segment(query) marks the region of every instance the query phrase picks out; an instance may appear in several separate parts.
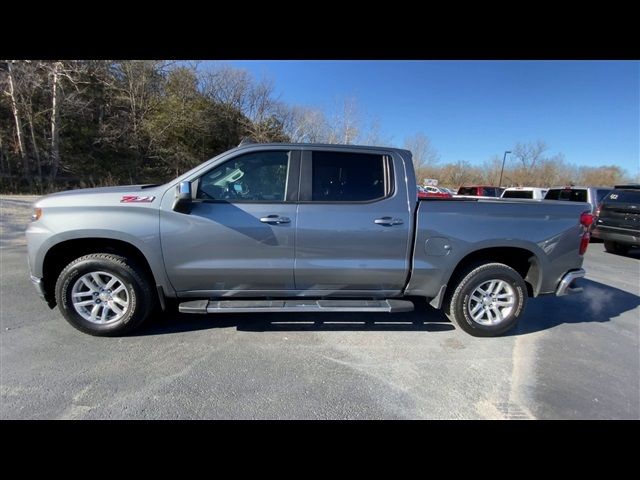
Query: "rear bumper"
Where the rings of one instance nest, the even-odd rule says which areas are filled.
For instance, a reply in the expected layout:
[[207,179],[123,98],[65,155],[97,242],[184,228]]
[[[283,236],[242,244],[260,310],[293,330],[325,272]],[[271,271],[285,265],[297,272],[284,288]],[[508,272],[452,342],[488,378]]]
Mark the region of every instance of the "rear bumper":
[[555,293],[556,296],[563,296],[569,294],[573,294],[582,292],[582,287],[578,287],[572,286],[573,282],[579,278],[583,278],[586,274],[585,269],[579,269],[568,272],[564,275],[559,283]]
[[628,231],[629,233],[611,230],[600,227],[595,227],[592,232],[592,237],[605,241],[611,241],[626,245],[640,247],[640,233],[632,231]]

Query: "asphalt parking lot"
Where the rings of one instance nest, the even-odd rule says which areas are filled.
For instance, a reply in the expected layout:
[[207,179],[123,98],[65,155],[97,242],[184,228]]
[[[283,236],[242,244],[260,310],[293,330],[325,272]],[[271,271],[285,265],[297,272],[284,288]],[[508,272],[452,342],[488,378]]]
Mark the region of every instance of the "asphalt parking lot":
[[545,297],[531,301],[517,329],[504,338],[476,339],[455,328],[440,312],[422,304],[415,312],[399,314],[236,314],[197,316],[174,314],[154,319],[134,335],[122,338],[95,338],[74,330],[55,309],[51,311],[37,296],[29,283],[22,230],[28,214],[28,200],[3,197],[2,202],[2,228],[0,250],[0,419],[197,419],[204,418],[351,419],[380,418],[481,419],[640,419],[640,252],[619,256],[605,253],[602,243],[592,243],[586,256],[584,294],[561,298]]

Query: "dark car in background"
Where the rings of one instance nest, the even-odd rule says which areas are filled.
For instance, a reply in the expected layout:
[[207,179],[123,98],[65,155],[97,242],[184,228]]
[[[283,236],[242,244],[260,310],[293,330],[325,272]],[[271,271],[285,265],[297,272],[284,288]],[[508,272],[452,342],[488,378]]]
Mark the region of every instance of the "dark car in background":
[[585,202],[591,204],[591,213],[594,213],[600,203],[604,198],[612,189],[612,187],[576,186],[570,185],[572,186],[553,187],[548,190],[544,198],[546,200],[555,200],[566,201]]
[[458,190],[457,195],[462,196],[492,197],[499,198],[502,194],[505,189],[500,187],[481,185],[473,185],[471,186],[461,186]]
[[593,237],[604,241],[605,250],[610,253],[625,254],[633,247],[640,247],[640,183],[631,185],[618,185],[603,199],[599,207],[592,233]]

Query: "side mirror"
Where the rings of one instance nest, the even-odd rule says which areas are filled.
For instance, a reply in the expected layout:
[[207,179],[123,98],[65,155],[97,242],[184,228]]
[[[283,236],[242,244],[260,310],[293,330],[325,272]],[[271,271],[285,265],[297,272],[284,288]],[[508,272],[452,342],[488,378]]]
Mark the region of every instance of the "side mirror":
[[183,181],[176,187],[176,191],[175,198],[173,206],[173,210],[182,213],[189,213],[192,202],[192,191],[191,182]]

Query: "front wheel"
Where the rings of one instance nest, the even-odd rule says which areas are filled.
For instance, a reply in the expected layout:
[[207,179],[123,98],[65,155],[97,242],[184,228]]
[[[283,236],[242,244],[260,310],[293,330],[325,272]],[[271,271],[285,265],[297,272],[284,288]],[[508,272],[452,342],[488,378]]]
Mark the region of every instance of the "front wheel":
[[130,260],[120,255],[101,253],[97,253],[81,257],[73,261],[63,269],[58,278],[55,289],[57,303],[63,315],[70,324],[82,332],[97,336],[114,336],[126,334],[139,326],[149,315],[153,309],[155,301],[149,282],[140,267]]
[[484,337],[498,336],[506,332],[514,327],[525,308],[527,299],[527,291],[525,282],[522,278],[513,268],[501,263],[489,263],[469,268],[466,272],[461,275],[459,283],[453,286],[453,291],[445,305],[445,312],[449,318],[465,331],[473,336]]

